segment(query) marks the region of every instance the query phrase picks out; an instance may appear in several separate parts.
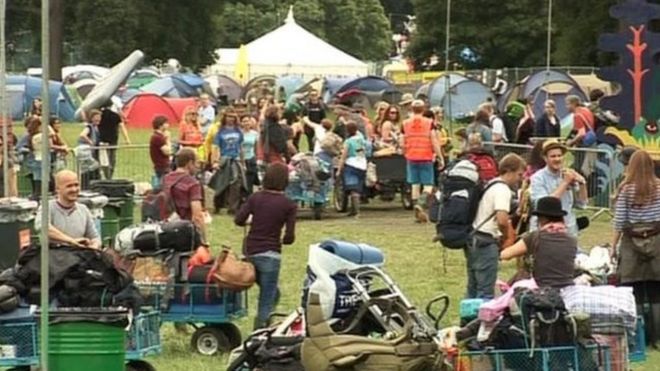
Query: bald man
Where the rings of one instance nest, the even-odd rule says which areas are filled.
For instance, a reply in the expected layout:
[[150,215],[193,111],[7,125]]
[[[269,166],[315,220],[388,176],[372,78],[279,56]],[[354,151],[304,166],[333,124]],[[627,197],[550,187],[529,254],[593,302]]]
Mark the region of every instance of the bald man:
[[[49,201],[49,207],[50,223],[48,231],[48,237],[52,242],[87,248],[101,248],[101,242],[99,234],[94,223],[94,219],[86,206],[77,202],[79,194],[80,188],[78,177],[74,172],[67,170],[62,170],[56,174],[55,178],[56,192],[56,199]],[[41,230],[41,208],[39,208],[35,222],[35,229]]]

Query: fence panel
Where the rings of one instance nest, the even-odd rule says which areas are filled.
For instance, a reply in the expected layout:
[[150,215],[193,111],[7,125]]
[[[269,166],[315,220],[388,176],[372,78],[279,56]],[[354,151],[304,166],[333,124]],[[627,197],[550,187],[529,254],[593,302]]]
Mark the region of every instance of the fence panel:
[[[621,171],[615,171],[618,163],[617,156],[617,152],[613,149],[602,146],[597,148],[569,148],[567,154],[564,158],[564,164],[566,168],[572,168],[584,175],[587,181],[589,200],[589,207],[601,210],[611,209],[613,197],[621,179],[620,175]],[[495,155],[498,160],[510,153],[516,153],[529,162],[533,146],[508,143],[496,143],[488,142],[483,145],[493,146]]]
[[[141,144],[139,145],[105,146],[97,147],[89,147],[93,154],[96,164],[88,162],[88,159],[79,155],[75,157],[75,161],[69,161],[70,169],[78,172],[81,177],[88,171],[92,171],[97,166],[102,179],[126,179],[136,182],[150,182],[153,174],[153,165],[150,157],[148,144]],[[110,166],[114,163],[114,167]]]

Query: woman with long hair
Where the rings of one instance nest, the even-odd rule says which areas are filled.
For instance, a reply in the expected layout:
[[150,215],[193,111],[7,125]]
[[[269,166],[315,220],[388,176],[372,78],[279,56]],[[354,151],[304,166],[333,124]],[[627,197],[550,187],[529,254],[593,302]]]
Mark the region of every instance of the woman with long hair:
[[288,167],[282,163],[272,163],[266,170],[263,182],[263,190],[252,194],[236,215],[234,221],[237,226],[246,226],[251,215],[252,221],[244,242],[244,252],[256,269],[256,282],[259,287],[259,294],[257,308],[257,316],[254,322],[254,328],[259,329],[268,326],[268,319],[277,302],[279,295],[278,285],[282,256],[282,245],[290,245],[295,241],[296,205],[285,196],[284,192],[288,184]]
[[381,101],[376,104],[375,115],[373,119],[373,124],[378,125],[384,120],[386,115],[387,109],[389,105],[386,101]]
[[32,196],[36,201],[39,197],[41,190],[42,177],[41,173],[42,163],[42,153],[41,148],[44,136],[42,135],[41,128],[41,120],[37,118],[33,118],[28,125],[28,131],[29,139],[27,144],[30,151],[30,166],[32,178]]
[[284,162],[288,162],[290,157],[288,145],[289,137],[288,133],[280,123],[280,110],[276,105],[266,106],[262,109],[263,123],[258,148],[258,158],[263,160],[265,163]]
[[544,102],[544,112],[542,116],[537,120],[534,126],[534,137],[555,137],[557,138],[561,136],[561,122],[559,118],[556,113],[556,104],[554,100],[549,99]]
[[619,189],[614,210],[614,234],[612,242],[612,257],[619,257],[618,272],[621,285],[632,286],[638,308],[638,313],[644,313],[648,342],[653,344],[660,339],[660,179],[655,176],[653,160],[646,151],[638,150],[632,155],[626,176]]
[[245,162],[246,175],[246,183],[248,194],[251,194],[255,185],[259,185],[258,173],[257,171],[256,148],[259,135],[257,131],[257,122],[251,115],[243,115],[241,119],[241,129],[243,133],[242,151]]
[[398,133],[400,133],[401,117],[399,108],[395,105],[389,105],[384,111],[383,116],[380,121],[376,123],[375,134],[379,139],[380,143],[383,145],[396,145]]
[[198,118],[198,113],[192,105],[185,108],[183,118],[179,125],[179,145],[182,147],[187,147],[196,149],[203,145],[203,137],[200,124]]

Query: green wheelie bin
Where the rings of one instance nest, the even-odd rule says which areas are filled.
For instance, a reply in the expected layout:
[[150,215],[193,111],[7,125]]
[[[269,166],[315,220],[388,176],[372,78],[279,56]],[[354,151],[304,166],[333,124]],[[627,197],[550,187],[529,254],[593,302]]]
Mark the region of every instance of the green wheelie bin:
[[3,247],[0,251],[0,270],[4,270],[15,265],[21,249],[25,248],[30,246],[35,235],[34,230],[34,225],[35,213],[38,207],[38,203],[27,199],[15,198],[5,198],[0,200],[0,237],[2,235]]
[[49,337],[48,362],[50,371],[125,371],[126,344],[126,334],[125,329],[128,324],[128,310],[120,308],[56,308],[49,311]]

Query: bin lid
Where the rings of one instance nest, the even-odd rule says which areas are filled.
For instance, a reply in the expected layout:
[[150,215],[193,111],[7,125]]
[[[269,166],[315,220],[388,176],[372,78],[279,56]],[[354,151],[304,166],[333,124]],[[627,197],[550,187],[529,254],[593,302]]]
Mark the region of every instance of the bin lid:
[[21,213],[27,211],[35,211],[38,207],[38,202],[31,200],[22,198],[12,197],[7,198],[0,198],[0,213],[8,213],[12,212],[17,213]]
[[109,200],[107,196],[104,195],[97,192],[86,191],[82,191],[79,195],[78,201],[86,206],[91,209],[96,208],[101,208],[107,204]]
[[[119,307],[95,307],[91,308],[77,307],[57,307],[48,310],[50,324],[81,322],[88,322],[101,323],[113,326],[126,327],[129,322],[129,312],[127,308]],[[36,315],[37,319],[41,319],[41,309],[38,309]]]

